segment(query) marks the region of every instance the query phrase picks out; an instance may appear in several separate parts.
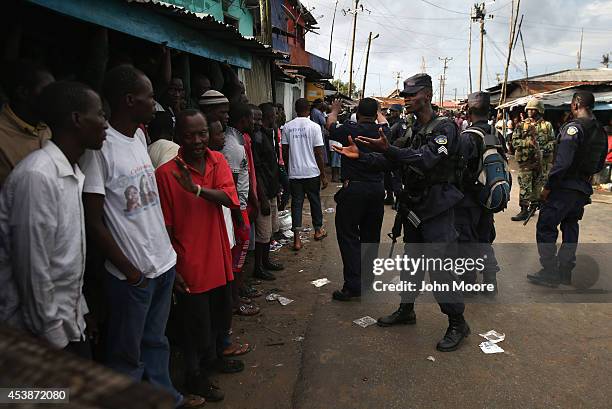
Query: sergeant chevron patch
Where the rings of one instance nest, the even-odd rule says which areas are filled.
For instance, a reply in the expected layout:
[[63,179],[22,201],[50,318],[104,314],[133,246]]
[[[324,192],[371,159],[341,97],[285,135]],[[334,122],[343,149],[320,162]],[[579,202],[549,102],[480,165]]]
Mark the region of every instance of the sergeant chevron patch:
[[444,154],[448,155],[448,151],[446,147],[442,146],[441,145],[438,149],[438,153],[440,154],[444,153]]

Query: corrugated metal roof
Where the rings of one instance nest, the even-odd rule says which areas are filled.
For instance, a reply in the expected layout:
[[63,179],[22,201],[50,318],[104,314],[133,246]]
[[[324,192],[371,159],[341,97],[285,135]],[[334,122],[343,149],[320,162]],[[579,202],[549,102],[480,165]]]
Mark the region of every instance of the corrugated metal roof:
[[[513,108],[513,107],[526,105],[531,98],[535,98],[541,100],[544,104],[545,108],[553,109],[571,105],[573,94],[579,90],[575,87],[566,87],[566,88],[558,90],[540,93],[519,98],[497,107],[499,109]],[[603,90],[605,91],[593,92],[595,99],[595,111],[599,108],[610,109],[605,107],[612,102],[612,90]]]
[[242,47],[255,54],[277,59],[283,59],[284,55],[273,50],[271,45],[267,45],[260,42],[254,37],[250,36],[243,36],[235,27],[216,20],[213,16],[207,13],[201,13],[193,12],[182,7],[160,0],[125,0],[129,3],[137,3],[155,8],[159,11],[168,14],[201,31],[205,31],[212,38],[221,40]]
[[530,77],[528,79],[529,81],[548,82],[563,82],[567,81],[582,82],[608,82],[612,83],[612,68],[594,68],[592,69],[571,69],[548,74]]

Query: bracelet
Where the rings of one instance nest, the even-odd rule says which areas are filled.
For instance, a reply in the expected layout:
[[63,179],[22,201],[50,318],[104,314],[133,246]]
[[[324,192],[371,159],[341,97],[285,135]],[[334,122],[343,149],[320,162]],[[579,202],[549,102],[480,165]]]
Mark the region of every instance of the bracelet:
[[197,186],[197,190],[196,195],[198,198],[202,190],[202,188],[199,184],[195,186]]
[[138,287],[143,283],[145,279],[145,276],[142,272],[141,275],[139,279],[136,283],[130,285],[134,287]]

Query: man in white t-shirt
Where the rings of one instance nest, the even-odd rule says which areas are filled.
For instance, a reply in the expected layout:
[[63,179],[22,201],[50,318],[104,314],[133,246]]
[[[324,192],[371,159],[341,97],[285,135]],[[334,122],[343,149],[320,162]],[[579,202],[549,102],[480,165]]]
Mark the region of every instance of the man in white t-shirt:
[[295,103],[295,109],[298,116],[283,127],[282,134],[283,155],[288,171],[292,202],[291,208],[292,218],[292,225],[294,233],[294,250],[300,250],[302,246],[299,234],[302,228],[302,212],[305,194],[307,196],[310,204],[313,226],[315,230],[314,239],[318,241],[326,237],[328,233],[322,228],[323,220],[320,197],[320,188],[326,189],[328,183],[324,171],[324,143],[320,126],[309,119],[309,102],[304,98],[300,98]]
[[165,331],[171,303],[171,296],[175,275],[176,254],[171,244],[164,224],[153,166],[147,152],[145,136],[140,126],[152,119],[155,105],[151,82],[142,72],[129,65],[121,65],[106,73],[104,92],[112,112],[104,146],[100,151],[87,151],[80,162],[85,178],[84,189],[84,203],[88,233],[105,258],[106,278],[106,294],[109,311],[107,341],[107,366],[140,381],[145,377],[151,383],[165,389],[175,397],[177,406],[196,407],[204,403],[200,397],[184,397],[173,387],[169,373],[169,346]]

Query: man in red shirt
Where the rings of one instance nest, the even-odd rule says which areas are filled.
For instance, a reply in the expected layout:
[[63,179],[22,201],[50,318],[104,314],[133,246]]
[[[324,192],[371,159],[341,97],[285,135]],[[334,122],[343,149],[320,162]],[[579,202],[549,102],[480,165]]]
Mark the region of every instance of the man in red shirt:
[[205,369],[215,369],[225,372],[239,372],[245,367],[241,361],[222,359],[220,341],[231,327],[232,309],[231,282],[234,278],[232,271],[232,259],[221,205],[237,209],[239,202],[231,171],[222,154],[208,149],[209,137],[207,122],[203,114],[196,110],[189,109],[178,114],[176,118],[176,135],[181,147],[176,159],[165,164],[157,170],[156,174],[163,214],[170,238],[177,254],[177,272],[175,284],[181,343],[185,359],[186,375],[186,388],[203,396],[209,401],[223,400],[223,394],[211,384],[201,367],[201,362],[206,362]]

